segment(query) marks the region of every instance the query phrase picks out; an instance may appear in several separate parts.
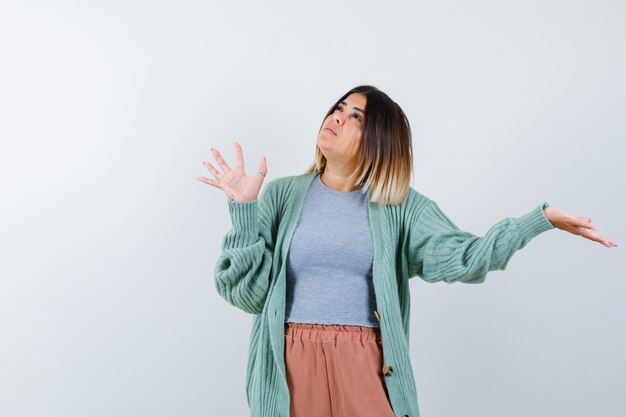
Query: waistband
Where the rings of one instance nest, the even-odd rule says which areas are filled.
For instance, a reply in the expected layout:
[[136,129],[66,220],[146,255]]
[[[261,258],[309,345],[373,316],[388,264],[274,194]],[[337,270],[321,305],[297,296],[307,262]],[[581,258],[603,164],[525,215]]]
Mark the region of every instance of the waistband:
[[292,322],[285,322],[285,336],[289,336],[293,338],[297,337],[301,339],[314,340],[348,340],[359,341],[363,340],[382,341],[380,328],[375,327],[351,325],[304,323]]

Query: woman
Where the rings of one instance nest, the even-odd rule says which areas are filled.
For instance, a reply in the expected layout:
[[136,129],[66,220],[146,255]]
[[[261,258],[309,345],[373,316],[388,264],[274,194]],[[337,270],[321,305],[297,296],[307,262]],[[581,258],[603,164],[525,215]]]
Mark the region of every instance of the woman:
[[211,149],[222,171],[204,161],[213,178],[200,177],[196,179],[225,191],[233,227],[223,239],[222,251],[215,268],[215,285],[220,295],[233,305],[254,315],[246,377],[246,396],[253,417],[288,417],[419,416],[413,373],[408,351],[410,307],[408,280],[416,275],[428,282],[482,283],[490,270],[504,270],[511,256],[541,232],[557,228],[612,247],[616,242],[597,234],[590,218],[575,217],[545,202],[521,217],[501,220],[482,237],[460,230],[433,201],[409,186],[412,169],[412,151],[410,125],[399,105],[373,86],[359,86],[347,92],[330,108],[317,134],[315,161],[304,174],[271,180],[258,196],[268,170],[265,158],[260,161],[256,175],[246,176],[241,146],[236,142],[236,165],[233,170],[215,149]]

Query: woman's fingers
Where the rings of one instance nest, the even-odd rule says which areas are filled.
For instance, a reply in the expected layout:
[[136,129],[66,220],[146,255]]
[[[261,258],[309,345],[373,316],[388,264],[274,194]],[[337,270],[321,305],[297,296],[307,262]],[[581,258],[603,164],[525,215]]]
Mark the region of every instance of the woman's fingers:
[[241,168],[245,173],[244,166],[244,159],[242,150],[241,145],[237,142],[235,142],[236,163],[236,168]]
[[204,161],[203,164],[213,175],[218,181],[220,176],[222,175],[212,164],[207,161]]
[[221,155],[218,150],[214,148],[210,148],[215,158],[218,162],[225,174],[228,174],[231,170],[230,166],[228,165]]
[[[599,235],[593,231],[589,229],[582,228],[582,237],[584,237],[590,240],[598,242],[602,244],[607,247],[616,247],[617,245],[615,241]],[[580,235],[580,230],[578,234]]]
[[260,160],[258,167],[257,175],[262,175],[258,173],[261,171],[266,175],[263,175],[264,178],[266,176],[268,171],[267,166],[266,158],[265,157]]
[[579,217],[575,219],[575,224],[574,222],[573,226],[575,230],[573,233],[577,233],[580,234],[580,232],[581,228],[585,230],[596,230],[596,226],[592,224],[592,222],[590,218],[583,217]]
[[579,226],[595,230],[596,228],[596,226],[592,224],[592,222],[591,218],[585,217],[581,217],[577,218],[580,220]]
[[236,168],[232,169],[223,158],[217,149],[211,148],[212,153],[222,169],[221,171],[207,161],[202,162],[203,166],[213,174],[214,179],[210,179],[205,177],[196,177],[197,180],[213,186],[222,189],[230,199],[238,201],[252,201],[258,195],[260,186],[261,186],[265,176],[258,173],[261,171],[267,174],[267,164],[264,157],[259,164],[259,170],[256,175],[250,176],[246,175],[244,167],[244,160],[242,148],[240,143],[235,141],[236,163]]
[[612,247],[617,246],[616,242],[612,240],[605,237],[601,236],[595,232],[596,226],[592,224],[591,218],[585,217],[578,217],[574,225],[575,231],[571,232],[573,233],[586,238],[590,240],[598,242],[608,247]]
[[201,176],[195,178],[197,179],[197,180],[204,183],[214,186],[221,189],[220,185],[219,187],[219,182],[215,180],[209,179],[205,177]]

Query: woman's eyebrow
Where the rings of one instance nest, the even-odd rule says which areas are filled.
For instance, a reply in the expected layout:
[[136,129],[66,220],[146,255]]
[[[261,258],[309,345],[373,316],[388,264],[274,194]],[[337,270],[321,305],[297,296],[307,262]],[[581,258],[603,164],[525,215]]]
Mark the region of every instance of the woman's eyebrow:
[[[364,110],[361,109],[357,107],[353,106],[353,109],[358,111],[364,114],[365,114]],[[344,104],[342,105],[347,106],[347,103],[345,101],[341,101],[340,104]]]

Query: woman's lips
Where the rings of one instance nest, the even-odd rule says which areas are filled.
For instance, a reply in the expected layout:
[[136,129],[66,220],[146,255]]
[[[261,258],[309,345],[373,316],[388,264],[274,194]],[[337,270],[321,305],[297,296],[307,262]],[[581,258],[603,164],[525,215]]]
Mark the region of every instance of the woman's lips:
[[328,127],[324,129],[324,130],[328,131],[334,135],[336,135],[336,133],[330,128]]

